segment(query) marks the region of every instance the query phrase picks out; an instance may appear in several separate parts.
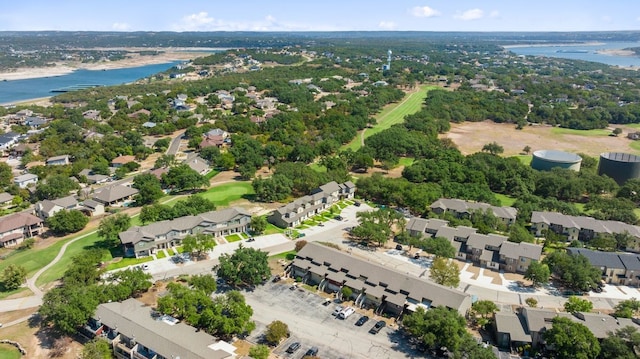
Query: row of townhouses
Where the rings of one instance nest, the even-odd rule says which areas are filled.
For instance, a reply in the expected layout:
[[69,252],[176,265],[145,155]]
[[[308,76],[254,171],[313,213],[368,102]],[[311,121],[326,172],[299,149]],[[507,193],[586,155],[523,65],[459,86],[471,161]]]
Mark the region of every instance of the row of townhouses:
[[456,258],[470,261],[480,266],[492,269],[523,273],[527,270],[532,261],[539,261],[542,254],[542,246],[525,242],[517,243],[509,242],[506,236],[495,234],[483,234],[477,233],[475,228],[463,226],[449,227],[447,221],[438,219],[428,219],[412,217],[406,225],[406,230],[413,236],[441,237],[448,239],[456,251]]
[[331,293],[340,293],[343,286],[352,289],[352,298],[357,306],[372,308],[379,314],[386,313],[398,317],[407,311],[415,311],[419,306],[427,309],[433,306],[444,306],[457,311],[464,316],[471,306],[471,297],[461,291],[436,284],[436,283],[395,271],[377,264],[356,258],[351,255],[310,241],[302,250],[297,253],[295,258],[286,270],[289,277],[301,278],[303,283],[318,285],[318,289]]
[[640,226],[631,225],[623,222],[606,220],[598,220],[591,217],[566,215],[555,212],[545,212],[533,211],[531,218],[531,230],[538,236],[542,236],[545,230],[550,230],[558,234],[566,236],[569,241],[577,240],[582,241],[588,241],[594,238],[599,234],[619,234],[628,233],[633,238],[628,243],[626,249],[628,251],[640,252]]
[[628,326],[640,330],[640,326],[635,320],[623,318],[615,318],[607,314],[578,312],[574,314],[543,309],[533,308],[520,308],[515,313],[509,312],[499,312],[495,314],[495,328],[496,340],[499,347],[508,348],[514,348],[526,345],[530,345],[534,348],[544,347],[545,342],[543,338],[544,332],[552,327],[552,320],[556,317],[564,317],[586,326],[598,340],[602,340],[618,330]]
[[337,202],[343,199],[349,199],[354,197],[356,188],[354,184],[350,181],[340,184],[334,181],[332,181],[312,191],[311,194],[300,198],[277,209],[267,218],[269,222],[281,228],[295,227],[301,224],[305,220],[327,209]]
[[179,246],[185,236],[201,233],[219,237],[248,231],[251,220],[251,214],[240,208],[234,207],[221,210],[206,212],[198,215],[181,217],[171,220],[160,221],[144,226],[135,226],[119,234],[120,239],[127,257],[140,257],[152,255],[163,249]]
[[610,284],[636,286],[640,286],[640,254],[605,252],[592,250],[581,248],[567,248],[568,253],[575,255],[582,255],[586,257],[591,265],[602,271],[602,280]]
[[453,214],[456,218],[469,218],[472,213],[478,211],[484,212],[489,211],[504,224],[508,226],[515,223],[517,215],[517,209],[510,207],[503,207],[493,206],[485,203],[468,201],[457,199],[452,199],[442,198],[432,203],[430,207],[431,211],[438,214],[449,213]]
[[212,336],[206,333],[173,318],[153,311],[149,306],[133,298],[120,302],[115,302],[100,304],[97,308],[93,316],[81,330],[82,335],[91,338],[101,338],[109,342],[117,359],[130,359],[134,358],[145,359],[231,359],[237,357],[234,346],[224,341],[218,341]]

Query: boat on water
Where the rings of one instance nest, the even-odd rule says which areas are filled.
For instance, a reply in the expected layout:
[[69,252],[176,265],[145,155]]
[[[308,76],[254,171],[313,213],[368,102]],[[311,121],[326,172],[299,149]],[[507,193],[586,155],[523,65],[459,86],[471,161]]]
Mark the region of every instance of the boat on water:
[[50,90],[50,92],[57,93],[62,93],[92,88],[99,87],[103,86],[104,85],[94,84],[76,84],[78,85],[73,85],[65,87],[53,89]]

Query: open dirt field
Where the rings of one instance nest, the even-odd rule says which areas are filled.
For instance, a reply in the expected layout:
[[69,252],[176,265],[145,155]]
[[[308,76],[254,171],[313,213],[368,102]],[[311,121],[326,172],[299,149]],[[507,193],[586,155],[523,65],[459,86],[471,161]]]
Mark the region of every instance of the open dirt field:
[[625,137],[627,133],[635,130],[621,126],[615,126],[623,128],[623,133],[618,137],[609,136],[605,134],[595,135],[586,131],[584,135],[569,133],[561,133],[557,128],[541,125],[528,126],[521,130],[516,130],[514,124],[499,124],[488,121],[482,122],[467,122],[460,124],[452,124],[451,129],[448,133],[441,135],[441,138],[449,138],[455,143],[463,154],[470,154],[481,151],[483,145],[494,141],[504,147],[504,156],[519,155],[525,146],[530,146],[532,151],[546,149],[562,150],[577,153],[584,153],[596,157],[603,152],[619,152],[638,153],[629,145],[633,142]]

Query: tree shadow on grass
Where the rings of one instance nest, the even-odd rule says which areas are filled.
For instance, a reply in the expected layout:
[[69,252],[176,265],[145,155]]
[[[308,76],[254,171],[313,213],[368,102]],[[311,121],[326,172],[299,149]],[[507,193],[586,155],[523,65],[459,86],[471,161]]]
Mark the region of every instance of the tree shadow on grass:
[[257,198],[256,194],[244,194],[240,197],[243,199],[247,200],[251,202],[255,202]]
[[99,249],[105,251],[109,251],[111,258],[124,257],[125,254],[121,246],[113,246],[113,242],[103,239],[98,241],[93,244],[84,247],[85,250],[95,249]]

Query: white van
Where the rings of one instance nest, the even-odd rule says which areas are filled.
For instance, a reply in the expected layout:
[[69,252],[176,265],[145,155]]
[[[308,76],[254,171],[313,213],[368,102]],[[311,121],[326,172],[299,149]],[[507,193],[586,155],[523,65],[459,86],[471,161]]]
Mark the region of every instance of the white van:
[[351,307],[348,307],[344,309],[338,314],[338,317],[341,319],[345,319],[355,312],[355,309]]

